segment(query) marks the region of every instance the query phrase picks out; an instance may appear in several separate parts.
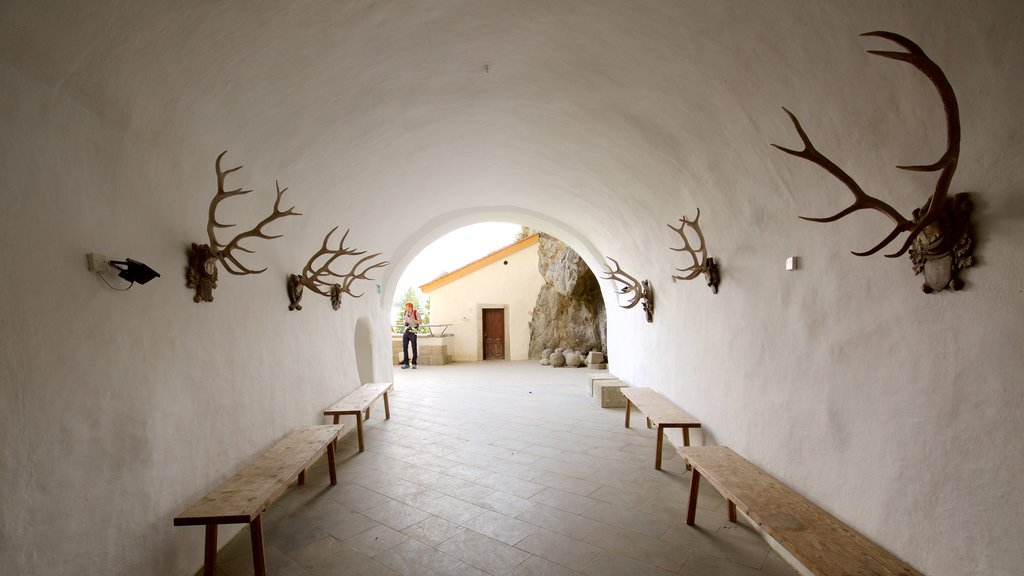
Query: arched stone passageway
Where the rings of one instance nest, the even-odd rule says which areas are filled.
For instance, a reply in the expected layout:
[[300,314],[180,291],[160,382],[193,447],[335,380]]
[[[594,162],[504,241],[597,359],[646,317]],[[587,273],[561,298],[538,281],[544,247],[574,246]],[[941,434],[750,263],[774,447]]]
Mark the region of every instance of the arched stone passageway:
[[[196,569],[198,535],[172,527],[169,518],[293,428],[322,422],[322,409],[365,379],[365,329],[369,328],[375,379],[389,374],[386,303],[393,297],[394,277],[425,243],[462,224],[501,218],[545,229],[570,244],[597,271],[607,255],[655,286],[655,322],[617,306],[605,281],[612,372],[632,385],[654,387],[705,423],[706,438],[731,447],[929,575],[1015,574],[1024,566],[1024,519],[1004,511],[1024,509],[1023,372],[1024,197],[1020,193],[1023,120],[1018,110],[1024,88],[1024,2],[963,2],[677,0],[558,2],[256,1],[63,3],[9,0],[0,7],[0,172],[4,179],[0,353],[0,436],[6,443],[0,474],[0,556],[14,573],[51,573],[48,557],[82,572],[188,574]],[[859,34],[881,28],[912,38],[946,73],[959,101],[963,141],[951,192],[974,190],[978,264],[965,272],[965,290],[924,296],[907,260],[850,256],[888,234],[886,219],[861,211],[829,226],[796,219],[833,213],[851,201],[848,189],[817,167],[771,147],[800,145],[783,105],[800,117],[816,145],[869,191],[908,215],[935,189],[935,175],[892,167],[933,163],[946,142],[942,105],[928,80],[908,65],[864,52],[893,49],[891,42]],[[275,180],[303,216],[275,222],[243,258],[263,275],[235,276],[221,271],[213,303],[195,304],[182,275],[190,242],[205,242],[218,154],[226,149],[231,185],[255,191],[224,203],[221,221],[245,230],[272,212]],[[357,283],[336,312],[323,297],[307,294],[302,311],[288,311],[285,275],[299,271],[334,226],[349,230],[348,247],[382,254],[393,266]],[[721,264],[721,288],[714,296],[701,281],[671,282],[680,262],[668,227],[699,209],[710,252]],[[140,259],[163,276],[126,292],[111,291],[84,268],[89,252]],[[797,271],[783,268],[790,256],[800,257]]]

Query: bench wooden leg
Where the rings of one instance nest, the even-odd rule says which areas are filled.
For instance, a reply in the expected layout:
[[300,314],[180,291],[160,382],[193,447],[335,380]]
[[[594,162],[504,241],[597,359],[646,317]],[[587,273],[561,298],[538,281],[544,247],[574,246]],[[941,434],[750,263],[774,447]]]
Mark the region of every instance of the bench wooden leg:
[[648,416],[646,419],[646,425],[649,430],[652,426],[652,422],[650,418]]
[[363,452],[364,450],[363,428],[363,424],[362,413],[356,414],[357,422],[357,434],[358,438],[359,452]]
[[655,470],[661,470],[663,448],[664,432],[663,425],[659,425],[657,431],[656,455]]
[[728,517],[730,521],[735,523],[737,521],[736,506],[734,502],[728,499]]
[[265,560],[264,545],[261,518],[261,516],[258,516],[250,522],[251,545],[253,557],[254,576],[267,576]]
[[384,392],[383,397],[385,413],[385,417],[386,419],[390,419],[390,414],[388,394],[387,392]]
[[304,485],[305,481],[305,471],[304,469],[298,474],[297,484],[301,486],[302,485]]
[[327,444],[327,452],[329,471],[331,485],[337,485],[337,477],[334,442],[332,442]]
[[[334,415],[333,416],[333,424],[336,425],[340,423],[340,415],[336,414]],[[336,449],[338,441],[338,437],[336,437],[333,442],[333,444]]]
[[696,470],[692,471],[691,486],[686,521],[687,525],[694,525],[695,519],[696,507],[700,481],[700,473]]
[[631,401],[627,398],[627,403],[625,415],[625,427],[628,428],[630,427],[630,423],[631,409],[632,405]]
[[368,406],[365,411],[365,419],[368,420],[370,419],[371,408],[372,407]]
[[218,529],[218,524],[206,524],[204,555],[204,576],[216,576],[217,537]]
[[[683,443],[684,447],[690,446],[689,428],[682,428],[683,439]],[[684,465],[686,470],[690,470],[692,468],[688,462]],[[685,463],[685,457],[684,460]]]

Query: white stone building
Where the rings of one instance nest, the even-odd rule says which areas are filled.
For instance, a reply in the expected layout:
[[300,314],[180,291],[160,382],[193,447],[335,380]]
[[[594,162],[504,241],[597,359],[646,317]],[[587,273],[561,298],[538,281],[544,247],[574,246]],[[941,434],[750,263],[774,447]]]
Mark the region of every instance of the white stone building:
[[544,281],[538,270],[538,233],[501,249],[421,286],[421,290],[431,298],[431,323],[436,324],[452,324],[449,330],[453,335],[453,360],[458,361],[470,361],[496,359],[523,360],[528,357],[529,341],[529,324],[538,293]]

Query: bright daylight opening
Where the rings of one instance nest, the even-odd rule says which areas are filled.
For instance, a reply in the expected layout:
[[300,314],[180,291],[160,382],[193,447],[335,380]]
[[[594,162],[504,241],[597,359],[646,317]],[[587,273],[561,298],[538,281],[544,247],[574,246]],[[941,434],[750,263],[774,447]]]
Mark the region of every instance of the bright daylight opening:
[[448,233],[422,250],[405,269],[397,284],[391,311],[393,320],[392,361],[403,369],[470,361],[535,359],[558,366],[603,366],[606,361],[606,314],[597,279],[583,260],[570,247],[546,233],[517,224],[489,222],[467,226]]

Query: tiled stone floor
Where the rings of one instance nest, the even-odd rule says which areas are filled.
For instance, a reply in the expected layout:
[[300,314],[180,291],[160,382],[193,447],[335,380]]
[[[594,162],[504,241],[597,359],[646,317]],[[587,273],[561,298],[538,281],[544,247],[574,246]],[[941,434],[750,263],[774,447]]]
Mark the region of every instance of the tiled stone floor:
[[[710,485],[701,489],[696,527],[684,524],[690,476],[668,444],[662,471],[653,470],[654,434],[637,417],[631,430],[623,427],[623,409],[600,409],[585,390],[587,369],[556,369],[529,362],[483,362],[420,367],[417,371],[395,371],[395,391],[390,395],[392,418],[386,422],[379,402],[365,426],[366,452],[358,453],[353,432],[338,446],[338,486],[328,485],[324,457],[308,472],[306,486],[293,486],[263,515],[268,571],[275,576],[485,576],[655,576],[675,574],[690,576],[778,576],[795,574],[747,524],[727,522],[724,501]],[[244,530],[219,552],[218,573],[227,576],[253,574],[248,531]]]

